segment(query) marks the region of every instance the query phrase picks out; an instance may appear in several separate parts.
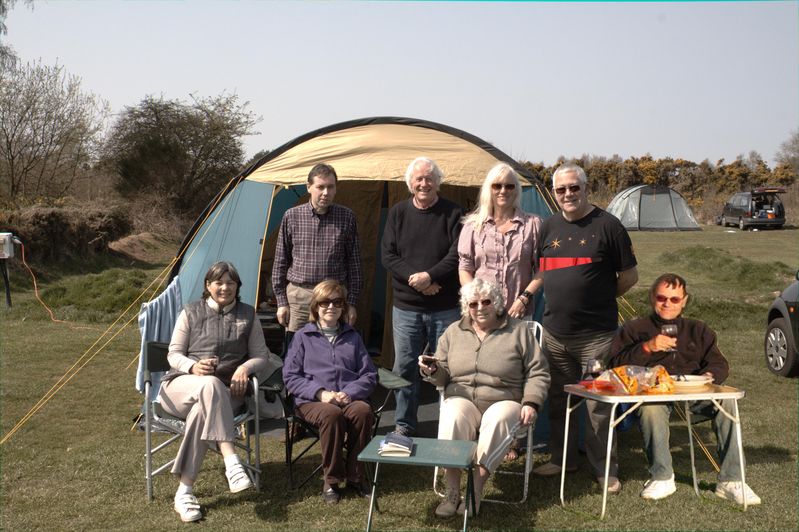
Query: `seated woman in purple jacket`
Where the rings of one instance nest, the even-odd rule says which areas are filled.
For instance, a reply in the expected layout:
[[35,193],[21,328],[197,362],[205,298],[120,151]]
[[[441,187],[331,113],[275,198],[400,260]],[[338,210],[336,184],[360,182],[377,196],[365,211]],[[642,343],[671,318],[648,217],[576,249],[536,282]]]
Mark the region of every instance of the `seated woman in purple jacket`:
[[288,351],[283,368],[284,381],[287,391],[294,396],[296,412],[318,428],[320,433],[324,480],[322,497],[327,504],[336,504],[341,498],[339,484],[346,481],[346,487],[362,497],[369,497],[370,493],[357,456],[369,441],[375,416],[367,400],[377,383],[377,372],[359,335],[346,321],[347,311],[347,289],[336,280],[325,280],[314,287],[310,305],[310,322],[296,332]]

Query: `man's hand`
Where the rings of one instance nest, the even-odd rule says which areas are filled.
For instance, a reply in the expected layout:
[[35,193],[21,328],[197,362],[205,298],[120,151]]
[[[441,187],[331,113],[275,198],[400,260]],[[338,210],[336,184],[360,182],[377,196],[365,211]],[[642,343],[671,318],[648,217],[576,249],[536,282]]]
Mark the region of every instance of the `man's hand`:
[[432,281],[430,275],[426,272],[418,272],[410,276],[408,280],[408,284],[413,288],[420,292],[429,287]]
[[348,309],[348,314],[347,312],[346,320],[349,325],[354,327],[357,317],[357,311],[355,307],[356,306],[350,305]]
[[278,307],[276,316],[279,323],[282,327],[287,327],[290,319],[290,310],[288,306],[282,306]]
[[659,352],[673,350],[677,348],[677,340],[676,338],[659,334],[645,343],[650,352]]
[[441,286],[438,283],[434,282],[432,283],[431,283],[429,287],[421,291],[422,294],[427,296],[431,296],[435,295],[441,290]]
[[523,405],[521,411],[520,416],[520,420],[522,424],[526,426],[530,424],[535,420],[537,416],[537,412],[532,406],[528,405]]

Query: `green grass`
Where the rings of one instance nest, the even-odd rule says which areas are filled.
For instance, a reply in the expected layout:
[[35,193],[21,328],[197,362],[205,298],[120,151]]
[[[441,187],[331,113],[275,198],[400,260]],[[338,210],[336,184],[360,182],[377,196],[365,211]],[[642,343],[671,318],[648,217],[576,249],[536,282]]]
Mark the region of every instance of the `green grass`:
[[[797,530],[797,513],[797,381],[772,376],[765,367],[762,345],[766,310],[776,292],[788,285],[799,262],[799,231],[728,232],[714,226],[696,233],[632,233],[639,262],[640,281],[628,299],[639,312],[646,312],[646,289],[658,274],[671,270],[686,276],[693,299],[686,314],[708,321],[719,332],[720,346],[733,365],[729,383],[747,390],[741,405],[748,480],[765,504],[745,511],[712,495],[716,476],[708,461],[698,454],[701,499],[692,494],[686,428],[675,420],[672,429],[672,448],[679,491],[659,502],[643,502],[637,495],[648,476],[637,429],[621,434],[620,446],[622,494],[609,500],[607,519],[598,521],[602,495],[585,470],[567,478],[567,507],[560,507],[557,480],[531,477],[531,496],[523,507],[483,504],[481,515],[470,522],[471,530]],[[120,334],[1,448],[0,525],[5,530],[62,529],[185,529],[170,506],[176,483],[172,477],[156,478],[154,503],[146,503],[143,474],[143,434],[129,430],[141,399],[133,388],[134,368],[126,369],[138,350],[138,333],[131,327]],[[52,323],[28,290],[14,283],[14,309],[0,309],[0,409],[3,435],[16,423],[96,339],[139,286],[156,275],[160,268],[121,265],[113,260],[106,267],[42,272],[44,296],[59,317],[75,320],[68,324]],[[326,507],[319,496],[320,484],[312,482],[301,490],[288,491],[280,442],[264,438],[264,490],[234,495],[227,493],[220,458],[209,455],[196,487],[207,517],[195,527],[207,530],[360,530],[365,526],[367,506],[362,500],[346,499],[338,506]],[[438,520],[432,515],[438,499],[432,494],[430,469],[389,466],[382,468],[381,512],[374,517],[376,530],[451,530],[460,528],[458,519]],[[713,450],[713,437],[708,425],[700,426],[700,436]],[[491,487],[515,494],[505,477]],[[319,462],[315,453],[301,466],[307,469]],[[549,459],[547,455],[536,455],[537,464]]]

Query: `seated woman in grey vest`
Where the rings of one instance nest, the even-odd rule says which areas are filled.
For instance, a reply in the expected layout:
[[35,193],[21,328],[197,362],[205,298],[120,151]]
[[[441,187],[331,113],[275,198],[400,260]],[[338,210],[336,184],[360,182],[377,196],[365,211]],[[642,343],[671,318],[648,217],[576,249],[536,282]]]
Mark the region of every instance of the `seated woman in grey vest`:
[[235,438],[234,413],[241,408],[250,375],[268,376],[281,365],[280,359],[268,351],[252,306],[239,302],[241,279],[235,267],[230,262],[216,262],[206,273],[204,283],[205,288],[200,300],[187,304],[178,317],[169,347],[168,359],[172,369],[164,377],[159,394],[160,403],[168,414],[187,420],[185,434],[171,471],[180,478],[180,483],[175,496],[174,508],[184,523],[202,519],[199,502],[193,493],[193,486],[208,447],[216,447],[223,456],[230,492],[237,493],[253,486],[235,451],[233,442]]

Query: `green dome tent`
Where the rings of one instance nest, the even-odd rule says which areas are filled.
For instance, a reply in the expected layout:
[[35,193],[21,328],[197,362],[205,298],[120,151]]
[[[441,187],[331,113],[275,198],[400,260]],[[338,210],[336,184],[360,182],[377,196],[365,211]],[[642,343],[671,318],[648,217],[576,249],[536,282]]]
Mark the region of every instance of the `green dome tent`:
[[676,231],[701,230],[690,208],[682,195],[667,186],[643,185],[637,185],[619,192],[610,203],[606,210],[618,218],[628,230],[655,231]]
[[[284,212],[291,207],[308,200],[306,185],[308,172],[316,163],[325,162],[336,168],[339,179],[335,201],[352,209],[357,218],[364,273],[364,285],[358,308],[358,325],[368,343],[371,330],[377,337],[390,315],[391,288],[379,259],[379,244],[388,207],[410,196],[403,177],[407,166],[416,156],[429,156],[438,163],[444,174],[441,194],[468,209],[473,208],[486,173],[496,162],[507,162],[522,175],[522,207],[545,218],[554,211],[554,203],[541,183],[516,161],[490,144],[466,132],[445,125],[410,118],[374,117],[343,122],[307,133],[272,151],[229,182],[205,209],[183,241],[170,277],[178,276],[183,303],[199,298],[203,289],[202,282],[207,268],[216,260],[229,260],[236,265],[242,278],[241,300],[264,310],[271,297],[270,278],[278,228]],[[376,338],[372,338],[371,345],[381,344]]]

